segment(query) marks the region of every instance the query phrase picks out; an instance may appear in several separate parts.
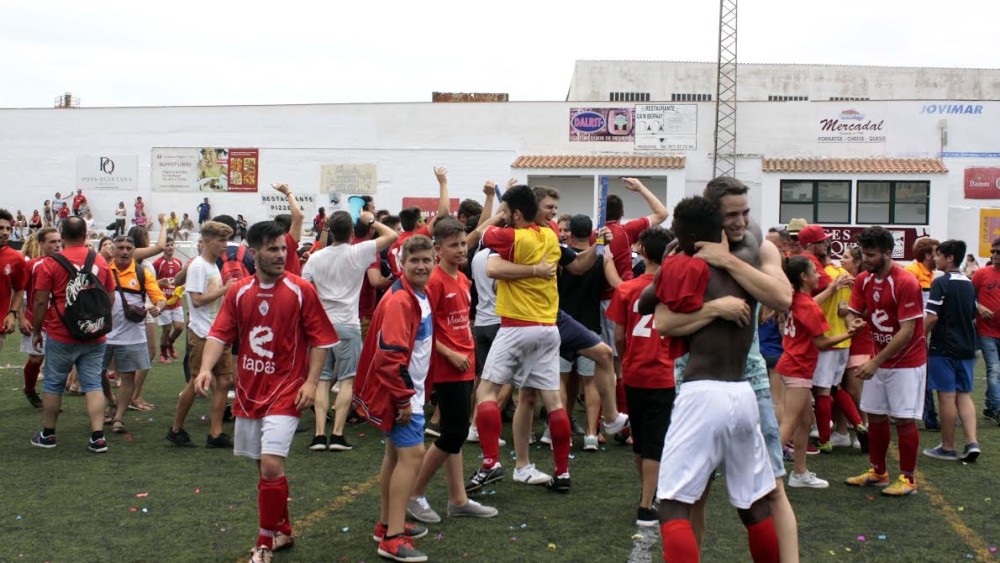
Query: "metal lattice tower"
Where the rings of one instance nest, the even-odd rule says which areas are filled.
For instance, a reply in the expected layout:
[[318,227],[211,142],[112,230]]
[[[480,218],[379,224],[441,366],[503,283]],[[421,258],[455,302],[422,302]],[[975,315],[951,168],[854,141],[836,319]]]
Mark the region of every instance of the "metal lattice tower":
[[736,150],[737,63],[737,0],[720,0],[719,39],[717,73],[717,79],[714,166],[714,173],[716,177],[724,175],[735,176]]

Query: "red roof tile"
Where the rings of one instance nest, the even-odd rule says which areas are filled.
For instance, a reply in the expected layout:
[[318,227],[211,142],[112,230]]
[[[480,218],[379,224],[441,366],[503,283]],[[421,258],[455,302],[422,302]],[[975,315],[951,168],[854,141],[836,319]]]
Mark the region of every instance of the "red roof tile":
[[793,158],[763,158],[763,172],[850,173],[877,174],[936,174],[949,172],[940,159],[930,158],[889,158],[885,157],[867,158],[832,158],[797,157]]
[[524,155],[519,157],[511,164],[512,168],[533,168],[540,169],[563,168],[606,168],[629,169],[681,169],[685,167],[685,156],[642,156],[620,155]]

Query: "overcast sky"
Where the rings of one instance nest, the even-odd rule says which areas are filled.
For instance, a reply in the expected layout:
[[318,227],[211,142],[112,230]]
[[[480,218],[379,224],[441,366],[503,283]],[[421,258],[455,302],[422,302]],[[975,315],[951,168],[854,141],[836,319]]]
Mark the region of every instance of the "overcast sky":
[[[565,100],[575,61],[586,59],[715,61],[719,4],[714,0],[616,2],[580,0],[571,3],[536,0],[398,2],[394,0],[351,2],[160,1],[156,2],[0,0],[0,107],[51,107],[55,97],[69,90],[86,106],[191,105],[430,101],[432,91],[509,93],[512,101]],[[793,0],[741,0],[739,14],[739,61],[747,63],[806,63],[997,68],[999,2],[982,0],[934,2],[927,0],[842,0],[836,3]]]

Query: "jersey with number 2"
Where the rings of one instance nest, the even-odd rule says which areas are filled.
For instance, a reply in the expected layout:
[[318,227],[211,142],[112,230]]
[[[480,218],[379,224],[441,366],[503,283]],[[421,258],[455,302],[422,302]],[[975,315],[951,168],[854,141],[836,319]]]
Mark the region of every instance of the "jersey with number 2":
[[607,318],[626,328],[626,347],[622,362],[622,371],[624,383],[630,387],[652,389],[672,388],[675,386],[673,362],[670,356],[670,339],[659,334],[653,325],[653,315],[639,315],[638,310],[638,301],[643,290],[653,283],[654,274],[644,274],[639,277],[620,284],[615,290],[606,314]]

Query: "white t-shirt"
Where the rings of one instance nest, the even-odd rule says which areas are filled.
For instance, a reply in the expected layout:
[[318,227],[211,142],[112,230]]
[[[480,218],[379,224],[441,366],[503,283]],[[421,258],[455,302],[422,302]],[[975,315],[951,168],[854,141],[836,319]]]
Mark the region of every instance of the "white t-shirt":
[[314,284],[327,315],[332,324],[349,325],[360,328],[359,315],[359,306],[360,292],[367,269],[378,258],[375,240],[368,240],[354,245],[346,244],[325,247],[313,254],[303,268],[302,277]]
[[[144,300],[140,295],[122,292],[116,290],[114,303],[112,309],[112,330],[107,336],[107,343],[113,345],[124,345],[143,344],[147,342],[145,322],[145,314],[143,320],[137,323],[125,318],[124,312],[123,295],[128,304],[141,308],[145,306]],[[156,276],[145,269],[144,275],[148,280],[150,275]],[[133,287],[129,288],[134,290],[138,288],[138,283]],[[137,278],[132,279],[137,282]]]
[[414,413],[422,413],[425,400],[425,384],[429,370],[433,338],[433,324],[431,314],[431,306],[426,295],[415,292],[421,307],[421,321],[411,355],[408,371],[414,386],[415,393],[411,398],[411,406]]
[[221,298],[216,300],[201,307],[195,307],[190,293],[195,292],[203,294],[217,290],[223,286],[221,272],[215,263],[209,263],[199,255],[192,262],[188,269],[185,286],[185,294],[188,298],[190,320],[188,326],[199,338],[206,338],[217,315],[221,304]]
[[488,248],[483,248],[474,255],[471,266],[471,271],[477,292],[478,300],[476,308],[475,326],[490,326],[500,324],[500,319],[496,314],[496,295],[493,284],[494,280],[486,275],[486,268],[489,256],[492,251]]

